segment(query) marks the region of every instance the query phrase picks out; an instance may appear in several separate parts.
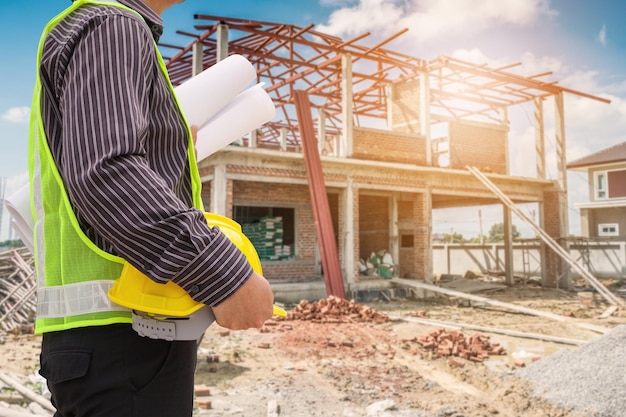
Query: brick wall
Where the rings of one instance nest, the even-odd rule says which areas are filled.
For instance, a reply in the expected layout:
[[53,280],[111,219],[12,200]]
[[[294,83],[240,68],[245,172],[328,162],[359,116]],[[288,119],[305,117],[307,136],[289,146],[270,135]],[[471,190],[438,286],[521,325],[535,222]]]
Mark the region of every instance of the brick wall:
[[[394,261],[398,269],[396,274],[400,277],[414,277],[413,267],[415,262],[414,248],[412,247],[402,248],[402,235],[407,235],[414,236],[414,232],[413,201],[399,201],[398,206],[398,217],[400,241],[399,259]],[[414,237],[413,238],[413,245],[414,243]]]
[[[316,258],[317,240],[312,208],[310,201],[309,191],[306,185],[245,181],[232,181],[233,203],[237,205],[260,205],[280,207],[295,207],[295,226],[296,230],[295,257],[293,261],[262,261],[263,273],[268,279],[290,281],[310,280],[320,276]],[[333,216],[337,218],[337,212]]]
[[313,260],[307,261],[302,261],[295,260],[291,261],[262,261],[263,274],[266,278],[274,281],[287,282],[303,282],[315,280],[321,276],[316,272],[315,263]]
[[[559,212],[560,208],[559,191],[546,191],[544,194],[544,202],[543,213],[544,221],[543,228],[546,233],[557,242],[562,235]],[[545,285],[549,287],[556,287],[557,277],[561,276],[564,270],[563,260],[551,249],[546,244],[546,280]]]
[[426,196],[422,193],[415,193],[413,201],[413,215],[415,227],[414,232],[414,246],[413,251],[414,257],[413,272],[418,280],[428,278],[429,274],[429,259],[430,235],[428,227],[429,223],[429,213],[426,201]]
[[385,197],[361,195],[359,199],[360,215],[359,220],[360,250],[359,257],[365,260],[369,258],[372,252],[377,252],[381,250],[389,251],[389,198]]
[[474,166],[484,172],[490,172],[507,175],[507,146],[508,128],[499,125],[469,121],[455,121],[449,123],[449,148],[450,168],[463,169],[467,166]]
[[422,166],[426,164],[426,156],[425,139],[415,134],[411,134],[359,127],[354,129],[353,136],[353,158],[389,162],[397,162],[414,164]]
[[[359,254],[361,249],[360,238],[359,232],[357,226],[354,226],[354,257],[355,261],[354,270],[354,277],[358,276],[359,272],[358,262],[359,258]],[[359,192],[356,190],[353,194],[354,220],[353,220],[355,225],[359,224],[361,216],[359,211],[361,210],[360,205]]]

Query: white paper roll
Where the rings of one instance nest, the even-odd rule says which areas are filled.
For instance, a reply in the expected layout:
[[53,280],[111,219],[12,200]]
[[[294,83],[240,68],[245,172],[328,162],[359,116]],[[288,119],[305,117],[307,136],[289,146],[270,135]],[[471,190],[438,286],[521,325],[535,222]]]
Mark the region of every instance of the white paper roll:
[[203,159],[274,118],[275,114],[275,108],[271,99],[262,87],[262,83],[248,89],[240,94],[218,113],[206,124],[200,127],[197,134],[196,148],[198,162]]
[[190,125],[203,126],[219,111],[224,107],[256,79],[256,72],[253,66],[247,59],[240,55],[231,55],[223,60],[208,68],[175,88],[175,92],[184,113]]
[[13,228],[26,246],[32,251],[34,223],[35,224],[30,205],[29,183],[27,183],[4,199],[4,203],[12,219]]
[[11,225],[26,247],[34,255],[34,239],[33,230],[28,228],[25,224],[20,223],[14,219],[11,219]]

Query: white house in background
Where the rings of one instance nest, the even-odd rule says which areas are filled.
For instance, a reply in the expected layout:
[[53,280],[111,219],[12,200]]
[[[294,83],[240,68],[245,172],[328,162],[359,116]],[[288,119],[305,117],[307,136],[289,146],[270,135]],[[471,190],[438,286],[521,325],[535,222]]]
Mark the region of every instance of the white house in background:
[[582,203],[575,205],[580,209],[581,223],[581,234],[585,237],[626,237],[626,141],[568,163],[566,169],[587,172],[588,176],[589,202]]

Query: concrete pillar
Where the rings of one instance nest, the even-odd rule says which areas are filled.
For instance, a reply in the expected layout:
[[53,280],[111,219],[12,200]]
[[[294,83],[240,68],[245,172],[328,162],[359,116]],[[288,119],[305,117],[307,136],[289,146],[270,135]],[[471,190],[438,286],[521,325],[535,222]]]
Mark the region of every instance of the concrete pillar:
[[432,199],[431,190],[427,188],[426,192],[414,194],[413,205],[414,237],[414,257],[415,261],[414,270],[414,274],[417,279],[428,280],[432,279],[432,245],[431,241],[432,227],[432,221],[431,217],[432,207]]
[[348,178],[345,190],[343,193],[343,200],[341,205],[343,206],[343,237],[342,241],[343,247],[343,264],[344,276],[348,286],[355,283],[355,279],[358,275],[358,255],[357,257],[358,246],[356,239],[355,229],[358,223],[358,190],[355,191],[352,178]]
[[[398,205],[399,197],[398,193],[393,193],[389,201],[389,237],[390,235],[389,250],[391,255],[394,263],[396,267],[398,266],[400,257],[400,243],[398,213]],[[396,275],[397,273],[400,271],[396,271]]]
[[394,93],[394,89],[391,84],[387,84],[385,88],[386,96],[386,121],[388,130],[394,130],[393,119],[393,109]]
[[[565,126],[564,103],[564,97],[562,91],[554,96],[555,104],[555,126],[556,154],[557,170],[559,191],[558,196],[558,210],[560,229],[560,237],[567,237],[569,234],[568,201],[567,186],[566,147]],[[570,271],[566,265],[565,261],[560,260],[561,264],[560,271]],[[561,275],[569,275],[566,277],[566,284],[569,289],[570,283],[569,272],[562,272]],[[567,249],[567,244],[560,245]]]
[[217,25],[217,35],[216,58],[217,62],[219,62],[227,57],[228,57],[229,27],[225,24],[221,23]]
[[[509,124],[508,115],[508,107],[500,107],[499,111],[501,124],[502,126],[507,128],[507,139],[508,137],[508,128]],[[510,175],[510,161],[509,144],[508,140],[505,140],[504,145],[505,159],[506,175]]]
[[212,194],[211,199],[211,212],[220,215],[228,216],[227,209],[227,204],[228,184],[226,174],[226,164],[215,164],[211,190]]
[[249,141],[248,146],[251,148],[257,148],[258,133],[256,129],[253,129],[255,130],[250,131],[249,137]]
[[504,243],[504,257],[505,279],[506,285],[512,286],[514,283],[514,272],[513,251],[512,214],[511,209],[506,206],[503,206],[503,221]]
[[559,213],[562,237],[569,235],[568,214],[567,181],[566,141],[565,134],[564,107],[563,93],[561,92],[554,96],[555,102],[555,126],[557,167],[559,191]]
[[193,45],[192,50],[192,76],[195,76],[199,74],[203,71],[203,44],[199,42]]
[[341,150],[339,155],[345,157],[351,157],[353,153],[353,103],[352,68],[352,58],[350,54],[344,54],[342,58],[342,78],[341,82],[342,98],[342,116],[343,122],[342,143]]
[[285,128],[281,128],[280,131],[280,146],[281,150],[286,151],[287,149],[287,129]]
[[419,103],[419,118],[420,134],[425,138],[426,148],[426,166],[433,166],[432,154],[433,152],[431,139],[430,102],[430,82],[428,73],[425,72],[420,75],[419,82],[420,80]]
[[318,118],[318,133],[317,131],[318,148],[319,154],[322,155],[324,150],[326,138],[326,128],[325,123],[326,119],[325,114],[322,107],[317,108]]
[[543,98],[534,98],[534,119],[535,137],[536,159],[536,164],[537,178],[542,179],[546,179],[546,169],[545,146],[544,124],[543,109]]

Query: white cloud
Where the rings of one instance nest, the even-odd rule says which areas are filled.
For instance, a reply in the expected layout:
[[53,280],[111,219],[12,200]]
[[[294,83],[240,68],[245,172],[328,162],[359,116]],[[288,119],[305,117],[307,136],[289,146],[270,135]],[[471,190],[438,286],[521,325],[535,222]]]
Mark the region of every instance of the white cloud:
[[320,0],[320,5],[323,6],[338,7],[336,6],[344,7],[354,3],[358,1],[359,0]]
[[[467,35],[480,32],[496,25],[509,24],[520,26],[529,25],[541,15],[553,15],[557,13],[550,9],[547,0],[509,0],[505,2],[500,0],[359,0],[358,5],[342,7],[331,14],[327,24],[318,26],[319,31],[343,37],[348,37],[368,32],[383,35],[389,35],[405,28],[410,28],[409,36],[419,42],[453,34]],[[322,2],[329,4],[328,0]]]
[[30,111],[30,107],[15,107],[9,109],[3,114],[1,116],[2,119],[12,123],[23,123],[29,121]]
[[607,38],[606,25],[603,25],[599,33],[597,38],[600,43],[604,46],[606,46],[607,42]]
[[405,10],[393,0],[360,0],[356,6],[341,8],[330,14],[327,25],[318,25],[317,30],[329,34],[349,38],[367,32],[377,32],[386,35],[402,28],[396,25],[400,21]]

